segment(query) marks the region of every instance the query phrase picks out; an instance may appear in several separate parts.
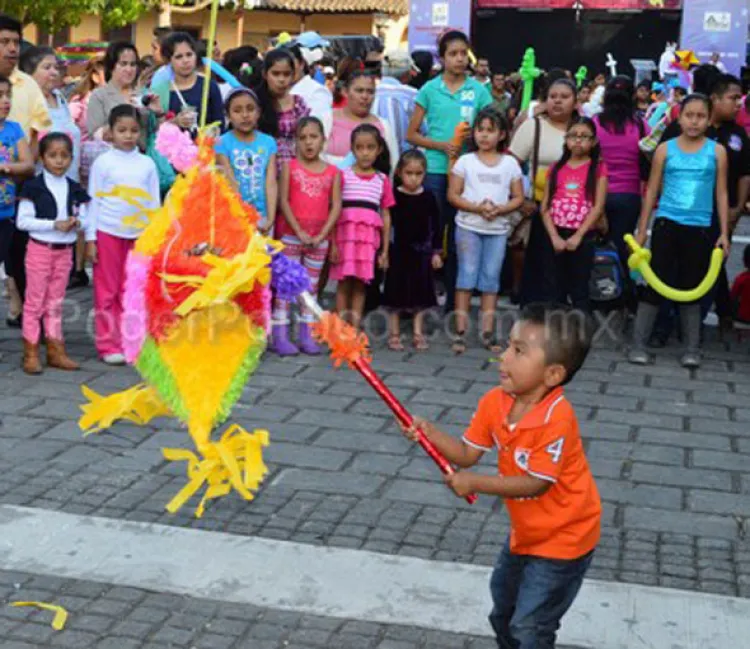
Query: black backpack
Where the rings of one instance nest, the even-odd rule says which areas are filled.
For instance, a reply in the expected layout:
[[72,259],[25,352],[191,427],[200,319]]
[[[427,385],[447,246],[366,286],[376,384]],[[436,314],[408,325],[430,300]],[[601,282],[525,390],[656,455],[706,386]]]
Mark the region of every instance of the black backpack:
[[621,300],[625,292],[625,279],[617,248],[613,242],[598,244],[595,249],[592,270],[589,282],[589,296],[592,302],[599,304],[608,304]]

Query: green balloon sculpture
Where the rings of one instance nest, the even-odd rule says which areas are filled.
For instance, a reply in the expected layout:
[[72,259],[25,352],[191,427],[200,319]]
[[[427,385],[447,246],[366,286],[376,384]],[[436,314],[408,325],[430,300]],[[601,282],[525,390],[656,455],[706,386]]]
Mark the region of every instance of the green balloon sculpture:
[[519,70],[519,74],[523,82],[523,88],[522,101],[520,109],[522,111],[526,110],[529,106],[532,100],[533,84],[534,80],[538,78],[542,73],[540,69],[536,67],[536,58],[534,48],[530,47],[526,49],[523,57],[521,67]]
[[588,71],[587,67],[582,65],[579,68],[575,75],[575,78],[577,82],[577,87],[580,88],[585,81],[588,75]]

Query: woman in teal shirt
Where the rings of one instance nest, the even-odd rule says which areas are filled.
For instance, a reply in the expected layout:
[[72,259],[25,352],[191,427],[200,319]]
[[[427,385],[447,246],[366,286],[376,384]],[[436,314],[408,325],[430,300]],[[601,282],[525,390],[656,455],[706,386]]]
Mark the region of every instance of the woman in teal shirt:
[[[444,65],[443,73],[423,86],[419,92],[407,135],[407,140],[410,144],[425,149],[428,165],[424,186],[433,192],[439,205],[441,229],[448,230],[447,242],[448,254],[445,267],[446,313],[453,311],[456,273],[456,261],[454,235],[455,209],[450,206],[447,200],[447,190],[450,159],[457,159],[463,147],[453,142],[456,127],[463,122],[473,125],[474,118],[480,110],[491,105],[493,100],[487,88],[468,75],[470,43],[467,36],[459,31],[449,31],[439,41],[439,53]],[[425,121],[427,127],[425,136],[420,131]]]

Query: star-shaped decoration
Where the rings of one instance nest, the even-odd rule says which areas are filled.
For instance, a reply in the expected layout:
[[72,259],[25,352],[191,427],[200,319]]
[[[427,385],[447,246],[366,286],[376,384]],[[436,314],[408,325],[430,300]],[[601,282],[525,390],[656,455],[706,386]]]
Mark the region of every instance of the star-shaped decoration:
[[686,71],[695,66],[700,65],[700,61],[692,50],[681,50],[679,51],[675,51],[675,60],[672,65]]

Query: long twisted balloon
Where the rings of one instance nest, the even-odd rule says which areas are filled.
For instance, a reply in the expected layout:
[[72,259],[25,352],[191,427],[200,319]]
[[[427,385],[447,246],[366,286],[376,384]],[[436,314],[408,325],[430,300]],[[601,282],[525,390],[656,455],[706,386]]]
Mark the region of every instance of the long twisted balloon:
[[521,111],[526,110],[530,105],[532,98],[533,87],[534,81],[543,73],[540,69],[536,67],[536,57],[534,48],[530,47],[526,49],[523,57],[521,66],[519,70],[519,74],[523,82],[523,91],[521,107]]

